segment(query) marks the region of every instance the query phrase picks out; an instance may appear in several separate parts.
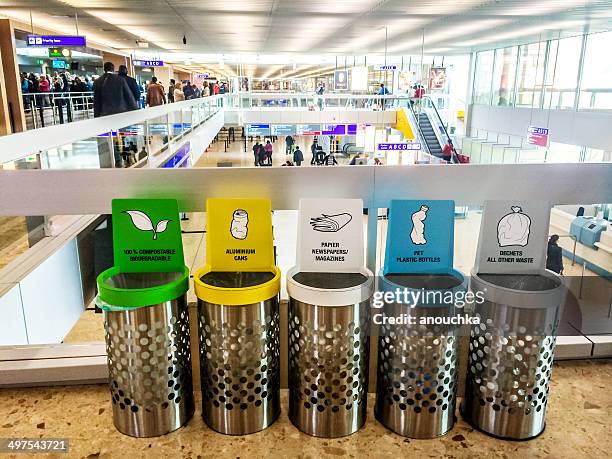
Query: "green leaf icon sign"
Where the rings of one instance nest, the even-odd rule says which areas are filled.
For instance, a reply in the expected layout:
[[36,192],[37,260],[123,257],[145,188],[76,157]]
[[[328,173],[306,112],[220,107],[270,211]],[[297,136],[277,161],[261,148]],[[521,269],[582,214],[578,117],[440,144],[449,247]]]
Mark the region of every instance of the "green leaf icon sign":
[[122,213],[127,213],[130,217],[132,222],[136,228],[142,231],[153,231],[153,240],[156,240],[158,234],[164,232],[167,228],[167,224],[172,220],[160,220],[155,227],[149,216],[145,213],[141,211],[137,210],[127,210]]

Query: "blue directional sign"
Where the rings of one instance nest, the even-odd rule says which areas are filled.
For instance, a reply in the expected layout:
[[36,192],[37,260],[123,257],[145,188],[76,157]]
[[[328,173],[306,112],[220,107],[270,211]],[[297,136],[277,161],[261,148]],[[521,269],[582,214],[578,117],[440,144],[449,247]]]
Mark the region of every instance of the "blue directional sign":
[[164,62],[160,60],[134,60],[133,62],[134,66],[147,67],[162,67],[164,66]]
[[421,144],[412,142],[410,143],[379,143],[377,149],[380,150],[421,150],[422,148]]
[[390,209],[384,269],[384,274],[400,274],[407,273],[418,274],[447,273],[452,270],[453,262],[454,234],[454,201],[448,200],[392,200]]
[[375,65],[374,68],[375,70],[382,71],[393,71],[397,70],[398,66],[396,65]]
[[270,124],[248,124],[246,127],[246,136],[270,136],[271,134]]
[[26,41],[27,46],[36,46],[55,47],[59,46],[68,47],[82,47],[86,46],[86,40],[85,36],[70,36],[38,35],[28,35]]

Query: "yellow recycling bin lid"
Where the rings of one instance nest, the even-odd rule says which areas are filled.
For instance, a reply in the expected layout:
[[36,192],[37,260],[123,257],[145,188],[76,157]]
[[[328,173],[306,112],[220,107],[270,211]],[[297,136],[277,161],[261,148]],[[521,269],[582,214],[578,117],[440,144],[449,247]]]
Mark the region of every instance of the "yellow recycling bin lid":
[[239,305],[255,303],[269,299],[278,294],[280,290],[280,271],[274,262],[274,256],[271,211],[271,202],[265,199],[215,199],[207,199],[206,265],[195,272],[194,279],[196,297],[206,302],[225,305]]

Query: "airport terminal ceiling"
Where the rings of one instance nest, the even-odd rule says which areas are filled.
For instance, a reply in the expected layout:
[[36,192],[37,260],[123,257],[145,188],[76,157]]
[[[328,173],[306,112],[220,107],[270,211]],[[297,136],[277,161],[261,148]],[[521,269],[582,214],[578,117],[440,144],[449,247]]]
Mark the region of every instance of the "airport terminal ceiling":
[[[204,1],[184,0],[0,0],[0,14],[14,19],[27,26],[65,34],[83,33],[92,42],[126,52],[161,56],[171,54],[179,56],[232,55],[252,54],[293,55],[294,59],[312,62],[312,58],[339,55],[349,56],[387,53],[391,55],[427,54],[440,55],[467,54],[473,51],[584,33],[608,30],[612,28],[611,0],[512,0],[501,1],[485,0],[350,0],[301,2],[292,0],[217,0]],[[139,47],[136,41],[148,43],[148,48]],[[225,56],[228,62],[241,56]]]

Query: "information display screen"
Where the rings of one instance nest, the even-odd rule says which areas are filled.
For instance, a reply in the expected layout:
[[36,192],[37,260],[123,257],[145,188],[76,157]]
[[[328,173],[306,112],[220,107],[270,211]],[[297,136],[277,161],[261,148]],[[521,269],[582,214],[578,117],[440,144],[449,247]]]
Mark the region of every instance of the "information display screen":
[[271,135],[277,136],[281,136],[296,135],[296,126],[291,124],[274,124],[276,125],[271,125]]
[[247,126],[246,133],[247,131],[247,136],[267,136],[271,135],[270,132],[270,124],[248,124]]
[[322,135],[345,135],[346,133],[346,125],[342,124],[323,124],[322,127]]
[[321,135],[321,126],[318,124],[298,124],[296,128],[296,131],[297,135]]
[[64,69],[68,68],[65,61],[59,60],[53,60],[52,63],[52,68],[55,69]]

